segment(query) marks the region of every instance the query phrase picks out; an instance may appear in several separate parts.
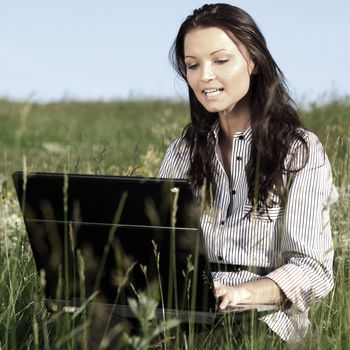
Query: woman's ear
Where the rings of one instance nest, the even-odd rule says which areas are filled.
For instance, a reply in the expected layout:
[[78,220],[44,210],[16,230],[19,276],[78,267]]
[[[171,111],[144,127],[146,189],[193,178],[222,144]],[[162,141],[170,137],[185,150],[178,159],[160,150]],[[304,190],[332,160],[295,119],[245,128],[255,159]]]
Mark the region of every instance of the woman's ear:
[[257,64],[253,61],[252,62],[253,66],[250,74],[258,74],[258,70],[259,72]]
[[258,67],[254,62],[254,67],[252,71],[251,72],[252,75],[254,75],[258,74]]
[[250,75],[254,75],[257,74],[258,71],[256,63],[254,62],[252,58],[250,58],[247,60],[248,68],[248,72]]

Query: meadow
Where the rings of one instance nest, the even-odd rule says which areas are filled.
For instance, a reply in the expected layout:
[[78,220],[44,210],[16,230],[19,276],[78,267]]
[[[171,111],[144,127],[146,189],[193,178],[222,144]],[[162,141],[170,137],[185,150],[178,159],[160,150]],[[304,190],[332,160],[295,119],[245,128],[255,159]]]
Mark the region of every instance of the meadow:
[[[75,349],[74,337],[85,328],[80,328],[71,320],[65,320],[54,336],[50,336],[50,317],[40,302],[42,295],[39,279],[34,264],[12,182],[11,175],[15,170],[38,171],[58,171],[91,174],[155,176],[168,143],[179,135],[188,121],[188,107],[185,103],[169,101],[132,101],[88,102],[66,101],[42,104],[28,102],[14,102],[2,98],[0,102],[0,273],[0,349]],[[334,235],[335,255],[334,265],[335,289],[321,302],[312,306],[310,331],[304,342],[296,346],[286,345],[275,336],[248,331],[239,349],[350,349],[350,215],[350,98],[335,97],[320,102],[311,103],[299,110],[305,126],[317,134],[324,145],[333,167],[334,181],[340,195],[338,202],[332,207],[332,223]],[[233,349],[228,329],[219,339],[207,338],[203,342],[190,337],[184,339],[181,346],[166,338],[159,346],[169,349]],[[149,310],[148,319],[144,320],[147,331],[143,336],[143,342],[130,335],[124,338],[125,348],[143,349],[156,348],[157,344],[151,344],[150,335],[160,330],[153,321],[152,300],[139,300],[139,308],[144,304]],[[99,345],[101,349],[108,347],[106,343]],[[167,325],[176,327],[176,323]]]

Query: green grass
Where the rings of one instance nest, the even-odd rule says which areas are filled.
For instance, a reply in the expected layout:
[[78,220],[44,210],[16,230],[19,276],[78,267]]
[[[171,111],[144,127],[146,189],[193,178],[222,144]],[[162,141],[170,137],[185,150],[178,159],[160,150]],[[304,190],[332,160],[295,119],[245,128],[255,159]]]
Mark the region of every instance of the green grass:
[[0,99],[0,146],[3,151],[0,160],[0,172],[3,173],[23,167],[23,157],[26,156],[28,169],[57,171],[64,170],[83,172],[94,172],[99,165],[98,171],[105,173],[127,172],[129,167],[140,165],[140,154],[145,155],[148,147],[151,143],[157,152],[162,152],[172,136],[180,131],[186,121],[188,110],[185,104],[173,103],[158,101],[146,102],[66,102],[45,104],[15,103]]
[[[15,196],[10,176],[12,172],[26,167],[28,171],[67,171],[83,173],[96,173],[117,175],[136,174],[151,176],[156,174],[162,157],[169,142],[180,134],[183,127],[188,121],[188,109],[187,104],[163,101],[105,102],[64,102],[45,104],[22,103],[0,100],[0,168],[1,190],[0,217],[0,347],[8,349],[75,348],[73,333],[80,323],[84,330],[84,324],[78,318],[74,322],[61,316],[61,327],[54,332],[47,313],[40,303],[42,293]],[[312,104],[300,111],[305,125],[319,136],[326,149],[333,166],[334,179],[341,197],[332,210],[333,229],[336,254],[334,265],[335,269],[335,289],[330,295],[311,309],[312,329],[299,349],[348,349],[350,342],[350,258],[350,221],[349,217],[350,199],[350,100],[345,98],[336,98],[328,102]],[[284,345],[275,335],[257,334],[250,335],[249,328],[241,346],[242,349],[273,349],[294,348]],[[214,335],[203,343],[198,339],[189,344],[190,338],[183,340],[181,347],[191,349],[231,349],[230,327],[226,327],[217,339]],[[176,349],[181,346],[169,340],[166,349]],[[47,334],[51,334],[50,341],[45,340]],[[136,340],[128,338],[129,343]]]

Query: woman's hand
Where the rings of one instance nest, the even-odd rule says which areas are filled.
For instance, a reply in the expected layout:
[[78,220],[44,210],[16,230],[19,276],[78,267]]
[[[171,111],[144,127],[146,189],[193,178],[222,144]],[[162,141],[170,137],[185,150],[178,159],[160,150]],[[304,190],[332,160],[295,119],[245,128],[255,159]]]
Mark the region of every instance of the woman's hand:
[[221,310],[223,310],[237,307],[241,304],[246,304],[249,299],[251,298],[250,292],[243,288],[239,286],[229,286],[222,284],[219,282],[214,282],[214,295],[218,301],[218,305]]
[[228,286],[218,282],[214,282],[214,294],[218,301],[218,305],[221,310],[235,308],[239,309],[248,304],[254,305],[255,304],[261,304],[278,305],[285,301],[285,297],[283,293],[276,283],[269,279],[265,278],[260,280],[245,283],[235,286]]

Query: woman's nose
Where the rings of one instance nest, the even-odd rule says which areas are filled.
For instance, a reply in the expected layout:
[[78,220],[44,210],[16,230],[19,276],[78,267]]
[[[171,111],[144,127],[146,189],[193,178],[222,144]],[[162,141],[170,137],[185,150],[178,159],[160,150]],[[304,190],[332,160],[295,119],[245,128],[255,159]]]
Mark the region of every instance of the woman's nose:
[[210,64],[205,64],[207,65],[203,65],[202,73],[201,75],[201,79],[204,81],[209,81],[215,79],[215,75]]

